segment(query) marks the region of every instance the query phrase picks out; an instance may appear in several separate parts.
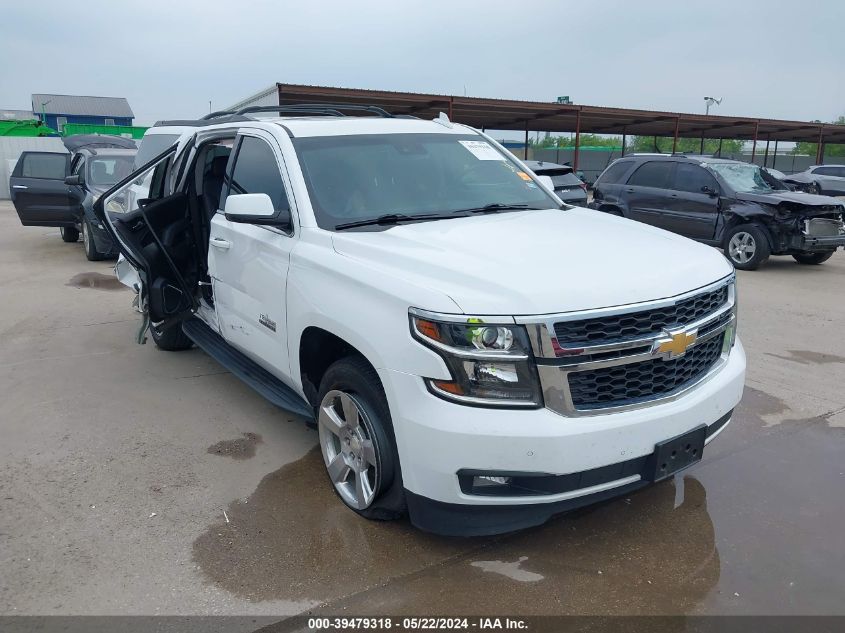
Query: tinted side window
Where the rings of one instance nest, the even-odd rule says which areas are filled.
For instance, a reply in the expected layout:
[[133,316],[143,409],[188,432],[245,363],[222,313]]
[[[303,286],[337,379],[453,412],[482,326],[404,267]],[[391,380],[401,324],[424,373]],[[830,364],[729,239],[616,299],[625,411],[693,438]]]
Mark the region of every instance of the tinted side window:
[[835,175],[835,168],[829,167],[821,167],[814,169],[812,173],[818,175],[831,176]]
[[614,184],[619,183],[631,165],[631,161],[617,161],[608,167],[601,175],[599,181],[603,184]]
[[845,167],[836,167],[838,168],[834,168],[834,175],[840,177],[845,177]]
[[673,189],[693,193],[702,193],[702,187],[707,187],[714,191],[717,191],[715,179],[703,168],[697,165],[685,163],[679,163],[676,167],[675,172]]
[[264,141],[255,137],[243,136],[236,157],[229,188],[228,194],[264,193],[269,196],[276,211],[290,209],[277,161],[274,153],[269,145]]
[[22,157],[23,162],[21,173],[22,177],[63,180],[66,174],[67,158],[66,154],[29,154]]
[[670,188],[673,163],[666,161],[655,161],[645,163],[636,170],[628,181],[629,185],[659,188]]

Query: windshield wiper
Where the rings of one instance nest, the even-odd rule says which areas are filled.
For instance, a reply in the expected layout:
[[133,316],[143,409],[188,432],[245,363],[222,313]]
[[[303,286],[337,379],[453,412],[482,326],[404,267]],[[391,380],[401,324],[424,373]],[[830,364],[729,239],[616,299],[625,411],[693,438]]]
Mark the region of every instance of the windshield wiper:
[[537,210],[533,207],[529,207],[529,205],[520,203],[516,204],[500,203],[493,203],[482,206],[460,209],[452,212],[456,214],[461,213],[494,213],[500,211],[517,210],[532,209]]
[[391,213],[372,218],[337,224],[334,228],[336,230],[341,230],[366,226],[379,225],[395,225],[404,222],[411,222],[444,219],[450,219],[454,217],[453,215],[434,214],[427,214],[411,215]]

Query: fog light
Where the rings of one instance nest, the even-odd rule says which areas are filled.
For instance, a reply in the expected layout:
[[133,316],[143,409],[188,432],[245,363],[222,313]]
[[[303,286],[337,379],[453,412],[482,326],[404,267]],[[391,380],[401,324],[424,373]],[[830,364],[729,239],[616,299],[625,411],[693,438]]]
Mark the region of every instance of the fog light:
[[512,477],[494,476],[475,476],[473,479],[473,487],[507,486],[512,482]]

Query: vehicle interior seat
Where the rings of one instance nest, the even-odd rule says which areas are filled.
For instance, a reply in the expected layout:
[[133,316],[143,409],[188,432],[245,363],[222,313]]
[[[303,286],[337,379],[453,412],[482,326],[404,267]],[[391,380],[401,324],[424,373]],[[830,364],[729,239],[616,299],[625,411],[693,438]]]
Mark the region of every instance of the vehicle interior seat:
[[213,158],[209,166],[204,173],[202,185],[202,193],[203,207],[207,218],[210,220],[218,210],[224,179],[225,172],[228,160],[228,155],[221,155]]

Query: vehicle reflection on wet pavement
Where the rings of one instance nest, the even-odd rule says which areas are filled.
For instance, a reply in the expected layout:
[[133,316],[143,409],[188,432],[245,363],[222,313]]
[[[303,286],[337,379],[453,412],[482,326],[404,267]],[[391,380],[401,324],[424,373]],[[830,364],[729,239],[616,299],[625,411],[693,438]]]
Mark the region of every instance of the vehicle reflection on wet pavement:
[[704,461],[678,477],[604,504],[557,517],[542,526],[507,535],[482,539],[443,538],[417,531],[406,522],[370,523],[346,509],[329,488],[318,451],[265,477],[249,500],[233,502],[228,509],[229,523],[214,524],[194,542],[194,559],[211,582],[250,601],[281,599],[312,600],[322,605],[318,610],[362,614],[442,613],[447,614],[636,614],[845,612],[845,580],[840,572],[845,562],[845,540],[838,536],[845,517],[845,467],[841,459],[845,430],[831,427],[825,418],[770,423],[767,417],[787,411],[782,402],[750,387],[729,428],[706,449]]

